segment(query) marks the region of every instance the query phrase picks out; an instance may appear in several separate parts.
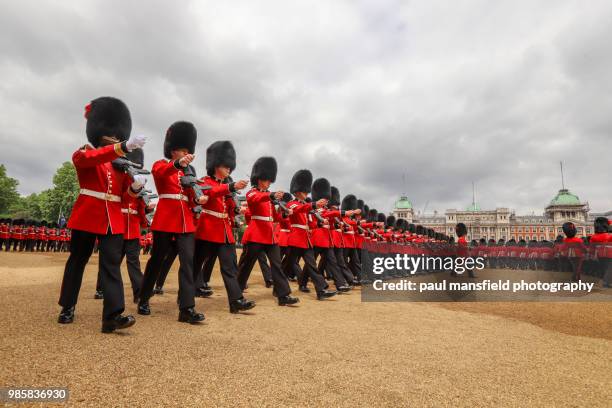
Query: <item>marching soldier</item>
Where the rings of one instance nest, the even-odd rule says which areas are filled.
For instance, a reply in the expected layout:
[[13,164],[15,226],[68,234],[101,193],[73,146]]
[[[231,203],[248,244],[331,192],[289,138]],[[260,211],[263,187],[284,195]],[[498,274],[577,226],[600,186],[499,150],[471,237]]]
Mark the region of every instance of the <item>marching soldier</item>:
[[[202,209],[195,236],[196,240],[195,247],[194,270],[196,274],[203,274],[202,268],[208,260],[212,260],[214,266],[214,258],[218,258],[222,276],[228,297],[230,312],[236,313],[254,308],[256,302],[245,299],[237,279],[238,267],[232,224],[237,209],[231,193],[244,189],[249,181],[244,180],[228,183],[223,182],[229,177],[236,165],[236,153],[231,142],[227,141],[216,141],[206,149],[206,164],[207,176],[198,181],[198,185],[210,187],[205,193],[208,197],[208,201],[202,205]],[[193,280],[198,280],[196,275]]]
[[252,188],[246,195],[248,207],[251,214],[251,219],[244,238],[247,242],[244,247],[245,255],[244,263],[240,267],[238,278],[242,291],[246,288],[250,273],[260,253],[265,252],[270,262],[274,289],[273,294],[278,297],[279,306],[298,304],[299,299],[290,295],[291,291],[286,275],[281,271],[281,265],[280,250],[274,236],[273,223],[280,220],[281,216],[279,212],[275,207],[275,201],[283,199],[284,191],[271,192],[268,190],[271,184],[276,181],[277,169],[276,160],[272,157],[260,157],[253,165],[250,178]]
[[[121,209],[125,226],[123,244],[121,255],[121,262],[125,256],[127,266],[128,274],[131,284],[134,303],[138,303],[138,297],[143,277],[140,264],[140,236],[141,227],[146,227],[147,223],[146,212],[153,208],[147,208],[142,198],[132,195],[127,192],[122,196]],[[126,154],[126,158],[132,162],[142,166],[144,163],[144,152],[140,149],[135,149]],[[103,298],[103,290],[100,273],[98,273],[98,280],[95,298],[99,299]]]
[[96,239],[99,240],[100,255],[99,262],[103,286],[106,292],[103,303],[102,332],[107,333],[132,326],[136,321],[132,315],[123,316],[124,306],[124,295],[120,267],[121,251],[123,240],[124,225],[121,213],[121,196],[127,189],[134,195],[143,185],[141,180],[132,180],[124,173],[117,170],[112,166],[111,161],[126,154],[133,149],[142,147],[146,140],[144,136],[130,136],[131,128],[131,118],[127,106],[120,100],[108,96],[94,99],[86,108],[85,116],[87,120],[86,132],[90,145],[86,145],[74,153],[72,159],[79,179],[80,193],[74,205],[68,224],[73,232],[70,244],[70,254],[65,267],[59,304],[63,307],[57,322],[64,324],[73,322],[75,308],[85,267],[92,253]]
[[155,162],[151,168],[159,199],[150,229],[153,233],[153,245],[150,258],[147,263],[139,296],[138,313],[142,315],[151,315],[149,302],[164,259],[172,246],[176,246],[180,264],[179,273],[179,291],[178,296],[179,314],[178,321],[195,324],[204,320],[205,316],[195,310],[195,291],[193,278],[194,238],[195,226],[191,208],[206,202],[207,196],[199,197],[197,202],[193,189],[184,187],[182,181],[188,167],[194,159],[197,131],[191,122],[179,121],[172,124],[166,132],[164,144],[164,158]]
[[[314,255],[312,242],[309,232],[311,227],[316,227],[316,221],[312,220],[312,212],[327,205],[328,199],[322,198],[317,201],[307,202],[307,196],[310,192],[312,186],[305,184],[295,188],[293,193],[295,200],[290,201],[287,205],[291,212],[289,216],[291,228],[287,242],[288,248],[287,261],[285,265],[286,269],[285,275],[291,274],[288,268],[292,268],[299,258],[304,259],[304,267],[301,274],[305,274],[313,281],[317,295],[317,300],[323,300],[336,295],[338,292],[326,290],[327,284],[323,276],[317,272],[317,267]],[[297,280],[302,281],[301,275]]]

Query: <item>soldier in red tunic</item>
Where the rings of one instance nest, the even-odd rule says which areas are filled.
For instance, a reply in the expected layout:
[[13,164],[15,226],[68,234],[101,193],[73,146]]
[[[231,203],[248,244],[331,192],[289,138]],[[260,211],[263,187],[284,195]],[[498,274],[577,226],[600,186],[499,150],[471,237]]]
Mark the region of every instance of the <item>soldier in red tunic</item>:
[[[335,221],[345,216],[345,211],[341,211],[336,208],[326,208],[324,207],[318,210],[319,218],[315,226],[311,231],[311,235],[315,260],[321,255],[321,259],[318,269],[318,273],[322,274],[324,270],[327,271],[327,276],[332,278],[338,292],[348,292],[352,288],[348,285],[353,282],[350,276],[345,277],[338,263],[333,247],[333,241],[331,229]],[[332,194],[331,186],[328,180],[324,178],[319,178],[312,183],[312,198],[314,202],[323,199],[328,200],[328,205]],[[307,281],[308,275],[302,274],[303,278],[299,285],[304,289]],[[347,282],[347,278],[351,279]]]
[[[132,288],[134,303],[138,303],[138,297],[143,277],[140,264],[140,250],[141,228],[146,228],[148,223],[145,213],[153,209],[153,207],[147,208],[142,198],[126,192],[122,197],[121,211],[123,215],[125,228],[121,259],[126,258],[127,269]],[[144,164],[144,152],[140,149],[135,149],[125,155],[128,160],[141,166]],[[95,297],[97,299],[103,299],[103,290],[100,273],[98,273],[98,279]]]
[[146,266],[139,298],[138,313],[142,315],[150,315],[149,299],[153,294],[154,286],[159,275],[163,261],[174,244],[180,260],[178,304],[179,302],[179,321],[194,324],[204,320],[204,314],[195,311],[195,292],[193,276],[194,240],[195,225],[192,208],[205,202],[207,198],[204,196],[196,198],[193,188],[184,185],[186,171],[194,158],[197,130],[191,122],[178,121],[171,125],[167,131],[164,144],[164,158],[153,163],[152,172],[159,199],[150,229],[153,233],[153,245],[150,258]]
[[[307,195],[311,190],[311,186],[304,186],[293,192],[295,200],[289,202],[287,206],[291,211],[289,217],[291,228],[287,242],[288,246],[288,252],[285,264],[286,271],[286,275],[290,274],[289,268],[293,268],[299,258],[304,259],[304,267],[301,275],[305,275],[313,281],[317,295],[317,300],[322,300],[336,295],[337,291],[331,291],[327,290],[327,284],[323,276],[318,273],[315,259],[313,249],[312,239],[309,231],[317,226],[317,221],[313,219],[312,212],[327,205],[328,199],[322,198],[316,201],[307,202]],[[302,282],[307,281],[305,277],[299,276],[298,281]]]
[[3,249],[3,248],[7,251],[9,250],[10,230],[10,224],[11,220],[9,219],[4,219],[0,220],[0,251],[4,250]]
[[[255,303],[244,298],[237,278],[238,270],[234,236],[232,228],[234,217],[239,211],[231,194],[245,188],[248,183],[247,179],[229,183],[225,182],[236,167],[236,153],[231,141],[216,141],[206,149],[206,164],[207,176],[197,181],[199,185],[211,188],[205,191],[209,201],[203,204],[195,235],[196,240],[195,247],[194,270],[196,275],[204,273],[202,269],[206,262],[215,257],[219,259],[221,272],[228,298],[230,312],[235,313],[253,308]],[[197,281],[197,275],[193,279]]]
[[261,252],[265,252],[270,262],[273,285],[273,295],[277,297],[279,306],[292,305],[298,303],[299,299],[291,296],[291,290],[286,276],[282,271],[280,249],[274,235],[274,222],[279,222],[282,217],[276,206],[276,201],[284,199],[284,191],[271,192],[268,190],[271,184],[276,181],[277,169],[277,161],[272,157],[260,157],[253,165],[250,178],[252,189],[246,194],[247,204],[251,215],[249,225],[245,232],[244,260],[239,269],[238,280],[242,289],[246,288],[250,273]]
[[85,116],[87,120],[86,132],[90,145],[85,145],[73,154],[72,161],[75,166],[80,187],[80,193],[75,203],[67,226],[73,230],[70,245],[70,254],[65,267],[59,304],[63,307],[58,319],[58,323],[72,323],[84,270],[93,250],[96,239],[98,239],[100,256],[99,261],[103,286],[106,292],[104,299],[102,322],[102,331],[106,333],[132,326],[136,322],[132,315],[123,316],[124,306],[124,296],[120,265],[124,226],[121,210],[122,195],[128,188],[133,195],[142,187],[137,181],[133,181],[124,173],[117,170],[112,166],[111,161],[126,154],[133,149],[142,147],[146,140],[144,136],[131,136],[131,118],[127,106],[120,100],[109,97],[102,97],[94,100],[87,106]]

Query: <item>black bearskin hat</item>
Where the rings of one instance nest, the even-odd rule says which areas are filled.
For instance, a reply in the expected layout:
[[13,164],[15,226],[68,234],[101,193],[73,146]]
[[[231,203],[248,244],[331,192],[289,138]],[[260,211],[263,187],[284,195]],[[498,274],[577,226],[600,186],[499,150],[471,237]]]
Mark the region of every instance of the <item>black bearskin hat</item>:
[[435,233],[436,232],[432,229],[427,229],[427,233],[428,237],[433,238]]
[[467,235],[467,228],[465,224],[463,223],[458,223],[456,226],[455,230],[458,237],[461,237]]
[[164,145],[164,155],[167,159],[171,159],[171,151],[179,149],[187,149],[190,154],[194,154],[197,137],[197,131],[195,127],[192,123],[184,121],[179,121],[172,124],[167,130]]
[[332,206],[336,206],[336,207],[340,206],[340,193],[338,188],[334,186],[331,186],[331,197],[329,201],[329,205]]
[[258,181],[263,180],[272,182],[272,183],[276,181],[277,169],[277,163],[274,157],[259,157],[253,165],[250,177],[250,181],[253,186],[257,186]]
[[230,168],[230,172],[233,172],[236,166],[236,152],[231,141],[216,141],[209,146],[206,151],[206,168],[208,176],[213,177],[216,167],[223,166]]
[[358,199],[357,202],[357,209],[359,209],[361,210],[361,214],[364,214],[365,210],[364,204],[365,205],[364,201],[360,199]]
[[358,203],[357,199],[354,195],[350,194],[344,197],[342,201],[341,209],[346,211],[347,210],[353,210],[357,209],[357,205]]
[[376,222],[378,213],[376,209],[373,208],[369,210],[367,220],[370,222]]
[[571,222],[567,222],[562,225],[562,229],[564,233],[568,238],[574,238],[577,232],[575,225]]
[[331,187],[330,183],[327,179],[323,178],[317,178],[312,184],[312,189],[311,194],[313,201],[317,201],[321,199],[325,199],[329,200],[331,197]]
[[423,226],[421,225],[417,225],[416,228],[416,234],[419,235],[424,235],[425,230]]
[[385,223],[386,221],[386,217],[384,213],[378,213],[377,216],[377,220],[375,221],[380,222],[381,222]]
[[401,218],[396,221],[396,227],[402,232],[406,231],[408,224],[406,220]]
[[394,228],[396,224],[396,220],[395,216],[391,215],[386,218],[386,228]]
[[48,224],[46,220],[44,220],[41,222],[41,226],[42,226],[46,227]]
[[562,235],[558,235],[555,239],[555,241],[553,242],[558,243],[562,243],[563,241],[563,237]]
[[490,240],[489,238],[488,245],[489,246],[495,246],[496,243],[494,239],[492,237]]
[[103,136],[115,137],[121,142],[128,140],[130,136],[132,125],[131,116],[129,110],[124,102],[116,98],[110,97],[100,97],[91,101],[85,108],[85,118],[87,119],[86,130],[88,141],[95,147],[99,147]]
[[293,195],[298,192],[310,193],[312,189],[313,180],[313,176],[311,172],[307,169],[303,169],[297,171],[293,176],[290,183],[290,191]]
[[485,245],[486,243],[486,242],[485,238],[481,238],[479,241],[480,246],[481,245]]
[[142,166],[144,165],[144,153],[142,149],[140,148],[136,148],[131,151],[126,153],[126,158],[130,161],[134,163],[138,164]]
[[407,230],[411,233],[413,234],[416,233],[416,225],[411,223],[412,224],[408,224],[408,226]]
[[608,231],[608,224],[609,226],[608,219],[605,217],[597,217],[594,222],[594,229],[595,233],[604,233]]
[[365,220],[368,217],[370,209],[368,205],[364,204],[362,212],[362,216]]

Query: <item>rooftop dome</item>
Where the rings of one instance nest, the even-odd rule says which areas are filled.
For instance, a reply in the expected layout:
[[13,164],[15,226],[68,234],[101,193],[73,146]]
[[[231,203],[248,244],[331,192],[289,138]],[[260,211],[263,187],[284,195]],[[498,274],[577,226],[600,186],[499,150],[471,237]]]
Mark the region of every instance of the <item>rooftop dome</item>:
[[566,189],[561,189],[556,196],[550,203],[551,206],[566,205],[580,205],[582,204],[577,196],[573,194]]
[[413,208],[412,204],[408,199],[406,196],[401,196],[399,200],[395,202],[395,208],[398,209],[411,209]]
[[466,211],[481,211],[481,210],[480,206],[476,203],[472,203],[472,204],[467,207],[466,206]]

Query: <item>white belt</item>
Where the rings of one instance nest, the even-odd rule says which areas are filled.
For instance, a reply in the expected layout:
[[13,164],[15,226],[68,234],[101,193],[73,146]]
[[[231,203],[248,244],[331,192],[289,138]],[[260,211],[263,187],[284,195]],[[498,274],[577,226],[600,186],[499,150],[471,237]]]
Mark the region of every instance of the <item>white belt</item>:
[[161,199],[168,199],[179,200],[188,201],[188,197],[186,195],[180,194],[159,194],[158,198],[159,197]]
[[281,229],[280,232],[290,232],[290,230],[288,229]]
[[273,222],[273,218],[272,217],[268,217],[262,216],[253,215],[252,217],[251,215],[251,219],[259,220],[262,221]]
[[137,211],[130,208],[131,209],[126,208],[122,208],[121,211],[123,213],[135,215],[139,213]]
[[228,214],[226,213],[222,213],[206,209],[202,209],[202,212],[213,216],[219,218],[224,219],[228,217]]
[[335,229],[336,232],[342,232],[342,229]]
[[309,229],[307,225],[297,224],[291,224],[291,226],[295,228],[299,228],[304,230],[308,230]]
[[354,234],[354,231],[346,231],[345,234]]
[[81,194],[107,201],[117,202],[121,202],[121,197],[116,195],[91,190],[87,189],[80,189],[80,194]]
[[322,228],[326,228],[328,229],[331,227],[328,225],[323,225]]

